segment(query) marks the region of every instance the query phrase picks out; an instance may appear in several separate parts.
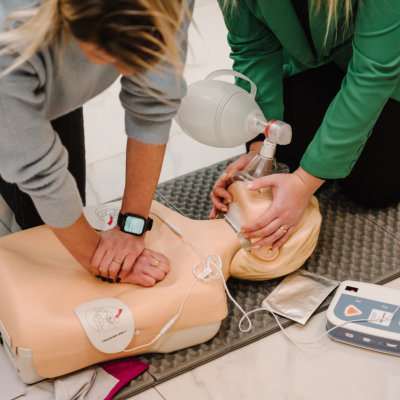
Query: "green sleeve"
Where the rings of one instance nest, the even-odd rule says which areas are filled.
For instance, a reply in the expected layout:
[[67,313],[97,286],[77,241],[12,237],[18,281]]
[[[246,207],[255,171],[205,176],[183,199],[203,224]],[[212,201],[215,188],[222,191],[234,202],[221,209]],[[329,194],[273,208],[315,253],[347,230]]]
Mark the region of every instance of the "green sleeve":
[[[260,22],[248,7],[245,1],[238,0],[236,6],[229,6],[232,2],[228,2],[228,7],[221,6],[224,16],[225,23],[228,29],[228,42],[231,48],[230,56],[233,60],[233,69],[243,74],[253,81],[257,87],[257,91],[256,100],[267,119],[283,119],[282,74],[282,49],[280,44],[277,39],[269,29],[264,24]],[[248,83],[238,78],[237,82],[238,86],[248,90]],[[220,5],[223,2],[219,0]]]
[[359,156],[378,117],[387,100],[393,95],[400,81],[400,0],[364,0],[359,4],[355,24],[355,31],[352,44],[353,54],[345,77],[340,90],[330,105],[320,127],[301,160],[301,166],[308,172],[317,177],[328,179],[347,177]]

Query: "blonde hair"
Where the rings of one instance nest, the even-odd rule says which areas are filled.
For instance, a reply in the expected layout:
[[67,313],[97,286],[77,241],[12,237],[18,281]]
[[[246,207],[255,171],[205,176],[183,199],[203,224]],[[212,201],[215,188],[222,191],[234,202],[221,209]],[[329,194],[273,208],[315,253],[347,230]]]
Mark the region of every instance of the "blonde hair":
[[[353,10],[352,11],[352,7],[351,0],[312,0],[311,7],[315,13],[315,14],[319,13],[323,9],[327,8],[327,25],[325,35],[325,42],[327,38],[330,30],[332,22],[334,25],[337,29],[338,13],[339,3],[344,3],[345,21],[344,27],[346,28],[349,26]],[[232,6],[231,11],[238,6],[238,0],[219,0],[222,4],[222,10],[226,12],[230,4]],[[264,1],[268,3],[268,0]]]
[[167,55],[174,66],[179,70],[183,68],[181,58],[181,50],[177,38],[182,21],[185,16],[190,16],[185,0],[41,0],[40,5],[34,8],[21,10],[10,15],[7,19],[5,25],[5,32],[0,35],[0,41],[4,46],[0,51],[0,56],[11,53],[20,54],[14,62],[2,75],[5,75],[25,62],[36,52],[53,45],[58,48],[63,40],[69,41],[71,35],[80,40],[93,43],[106,52],[132,67],[139,73],[144,72],[150,69]]
[[338,15],[338,8],[339,3],[343,3],[344,17],[344,24],[343,28],[346,29],[349,27],[353,10],[351,0],[312,0],[312,6],[317,14],[323,8],[327,8],[327,25],[325,35],[325,42],[327,38],[330,30],[332,22],[337,31]]

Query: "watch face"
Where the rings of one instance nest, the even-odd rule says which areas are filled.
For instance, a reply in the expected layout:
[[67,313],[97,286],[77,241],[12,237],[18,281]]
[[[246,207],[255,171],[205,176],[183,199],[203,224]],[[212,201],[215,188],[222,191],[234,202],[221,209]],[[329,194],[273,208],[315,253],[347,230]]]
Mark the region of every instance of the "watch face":
[[135,234],[141,235],[143,232],[144,227],[145,223],[145,220],[134,216],[127,216],[125,221],[124,230]]

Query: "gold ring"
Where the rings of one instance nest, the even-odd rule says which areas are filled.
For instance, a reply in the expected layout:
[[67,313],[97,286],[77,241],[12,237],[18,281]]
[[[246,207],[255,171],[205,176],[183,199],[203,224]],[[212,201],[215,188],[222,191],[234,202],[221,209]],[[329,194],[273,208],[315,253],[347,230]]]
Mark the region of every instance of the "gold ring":
[[160,264],[160,261],[159,260],[155,260],[152,264],[152,266],[156,266]]
[[284,226],[283,225],[278,228],[285,233],[287,233],[287,230],[289,229],[284,228]]
[[112,261],[117,263],[121,265],[122,265],[123,261],[117,259],[113,259]]

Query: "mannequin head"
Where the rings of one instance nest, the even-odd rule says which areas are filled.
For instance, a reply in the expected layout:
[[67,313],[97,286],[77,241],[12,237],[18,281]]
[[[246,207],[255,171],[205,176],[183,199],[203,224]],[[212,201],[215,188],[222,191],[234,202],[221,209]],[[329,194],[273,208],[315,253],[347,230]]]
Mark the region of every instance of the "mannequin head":
[[[321,224],[321,216],[319,210],[317,198],[313,197],[309,204],[307,209],[299,223],[296,229],[288,240],[278,249],[272,250],[268,245],[258,249],[251,248],[249,252],[240,248],[233,258],[230,267],[230,275],[239,279],[254,280],[262,280],[271,279],[288,274],[301,267],[310,255],[316,246]],[[250,191],[246,189],[246,183],[241,181],[237,181],[230,185],[229,190],[233,197],[233,204],[236,202],[241,213],[242,226],[243,225],[255,219],[271,205],[272,201],[272,193],[270,189],[266,189],[262,191]]]

